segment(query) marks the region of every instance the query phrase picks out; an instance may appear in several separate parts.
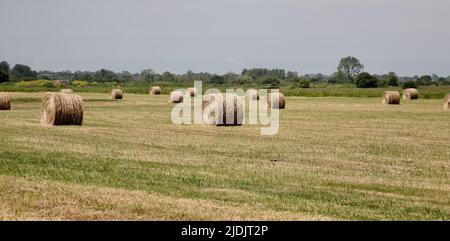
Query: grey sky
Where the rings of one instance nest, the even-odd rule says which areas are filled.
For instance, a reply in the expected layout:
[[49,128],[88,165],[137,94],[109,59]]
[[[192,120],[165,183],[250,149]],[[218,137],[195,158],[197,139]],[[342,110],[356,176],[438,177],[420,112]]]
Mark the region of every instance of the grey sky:
[[0,59],[7,60],[10,64],[21,63],[30,65],[35,70],[95,70],[106,68],[117,71],[128,70],[134,73],[148,67],[160,72],[169,70],[180,74],[188,70],[221,73],[229,71],[240,72],[242,68],[258,67],[283,68],[301,73],[321,73],[329,74],[335,71],[339,58],[350,55],[359,58],[370,73],[384,73],[394,71],[401,75],[429,74],[450,75],[450,1],[445,0],[222,0],[14,0],[0,0]]

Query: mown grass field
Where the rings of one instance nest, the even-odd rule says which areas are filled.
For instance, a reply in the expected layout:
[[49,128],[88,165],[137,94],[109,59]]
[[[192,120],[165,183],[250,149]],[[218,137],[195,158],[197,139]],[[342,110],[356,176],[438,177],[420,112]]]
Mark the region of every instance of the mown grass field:
[[273,136],[260,136],[260,126],[216,127],[192,125],[172,125],[170,118],[171,106],[166,95],[157,96],[126,94],[121,102],[109,100],[107,94],[81,93],[85,101],[84,126],[44,127],[39,125],[41,93],[13,93],[13,110],[0,112],[0,220],[115,220],[119,219],[182,220],[390,220],[450,220],[450,111],[443,111],[441,100],[436,99],[428,100],[404,101],[398,106],[383,106],[379,98],[324,97],[320,98],[288,97],[286,110],[282,110],[279,135]]

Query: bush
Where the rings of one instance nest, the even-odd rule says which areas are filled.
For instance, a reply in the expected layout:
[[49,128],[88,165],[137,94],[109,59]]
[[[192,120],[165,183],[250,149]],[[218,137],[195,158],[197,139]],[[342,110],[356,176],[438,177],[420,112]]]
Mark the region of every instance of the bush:
[[72,81],[72,85],[79,87],[81,87],[88,86],[89,84],[89,82],[80,80],[74,80],[76,81]]
[[310,81],[306,79],[302,79],[299,83],[299,86],[302,88],[310,88]]
[[5,72],[0,70],[0,83],[7,82],[9,81],[9,74],[5,73]]
[[378,87],[378,82],[377,78],[373,76],[366,72],[364,72],[359,74],[358,74],[356,78],[356,86],[359,88],[374,88]]
[[55,86],[51,80],[35,80],[31,81],[21,81],[16,83],[15,85],[19,87],[55,87]]
[[412,88],[416,88],[418,87],[417,82],[413,81],[407,81],[403,83],[403,89]]
[[278,78],[274,77],[269,77],[265,78],[262,82],[263,87],[266,88],[279,88],[280,84],[280,80]]
[[399,81],[398,77],[394,74],[389,74],[386,80],[387,84],[390,86],[399,86]]

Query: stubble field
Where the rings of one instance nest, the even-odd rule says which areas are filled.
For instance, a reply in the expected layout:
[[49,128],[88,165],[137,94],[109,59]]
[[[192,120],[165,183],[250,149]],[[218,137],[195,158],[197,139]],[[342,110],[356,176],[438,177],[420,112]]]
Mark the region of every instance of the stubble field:
[[182,220],[380,220],[450,220],[450,111],[443,111],[440,99],[404,101],[398,106],[383,106],[379,98],[324,97],[320,98],[288,97],[286,109],[281,111],[279,135],[274,136],[260,136],[260,125],[248,125],[233,127],[216,127],[196,125],[173,125],[170,118],[171,106],[167,95],[155,96],[125,93],[122,101],[111,101],[105,93],[82,93],[85,114],[83,126],[44,127],[39,124],[41,93],[13,93],[12,111],[0,111],[0,220],[115,220],[119,219]]

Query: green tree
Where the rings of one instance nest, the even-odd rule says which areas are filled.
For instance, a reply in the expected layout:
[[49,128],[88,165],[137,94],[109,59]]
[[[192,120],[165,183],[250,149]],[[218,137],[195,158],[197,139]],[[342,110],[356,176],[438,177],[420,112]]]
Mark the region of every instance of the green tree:
[[222,76],[216,74],[212,76],[209,81],[210,83],[219,84],[224,84],[225,82],[225,78]]
[[417,82],[412,80],[410,80],[403,83],[403,89],[412,88],[417,88],[418,86]]
[[275,77],[266,77],[262,82],[263,87],[268,88],[279,88],[281,82],[279,81],[281,80]]
[[304,78],[302,78],[299,82],[299,86],[302,88],[310,88],[310,81],[308,79]]
[[1,71],[9,75],[10,71],[10,65],[7,63],[9,62],[3,61],[1,62],[0,63],[0,71]]
[[30,80],[38,78],[37,77],[37,72],[33,71],[29,66],[20,64],[16,64],[11,70],[10,73],[10,77],[11,77],[15,80],[21,80],[26,79]]
[[386,83],[390,86],[399,86],[399,81],[398,77],[394,72],[390,72],[387,77],[386,79]]
[[168,71],[167,71],[163,73],[161,77],[162,82],[163,81],[170,82],[176,81],[176,76]]
[[362,72],[356,76],[356,86],[359,88],[373,88],[378,87],[378,79],[374,76],[373,76],[366,72]]
[[4,82],[8,82],[9,80],[10,67],[8,63],[6,61],[2,61],[1,63],[0,61],[0,83]]
[[427,86],[432,84],[432,77],[429,75],[423,75],[425,76],[421,76],[417,81],[417,85],[422,86]]
[[328,81],[329,84],[341,84],[345,82],[345,77],[343,73],[338,71],[334,73],[333,73],[329,80]]
[[141,81],[148,82],[152,82],[154,79],[155,72],[151,69],[146,69],[142,70],[139,76],[139,78]]
[[3,71],[1,69],[0,72],[0,83],[7,82],[9,81],[9,75]]
[[343,78],[344,76],[344,81],[352,83],[354,83],[354,79],[356,75],[357,75],[362,71],[364,70],[364,67],[357,58],[349,56],[341,59],[337,68],[337,71],[342,74]]

